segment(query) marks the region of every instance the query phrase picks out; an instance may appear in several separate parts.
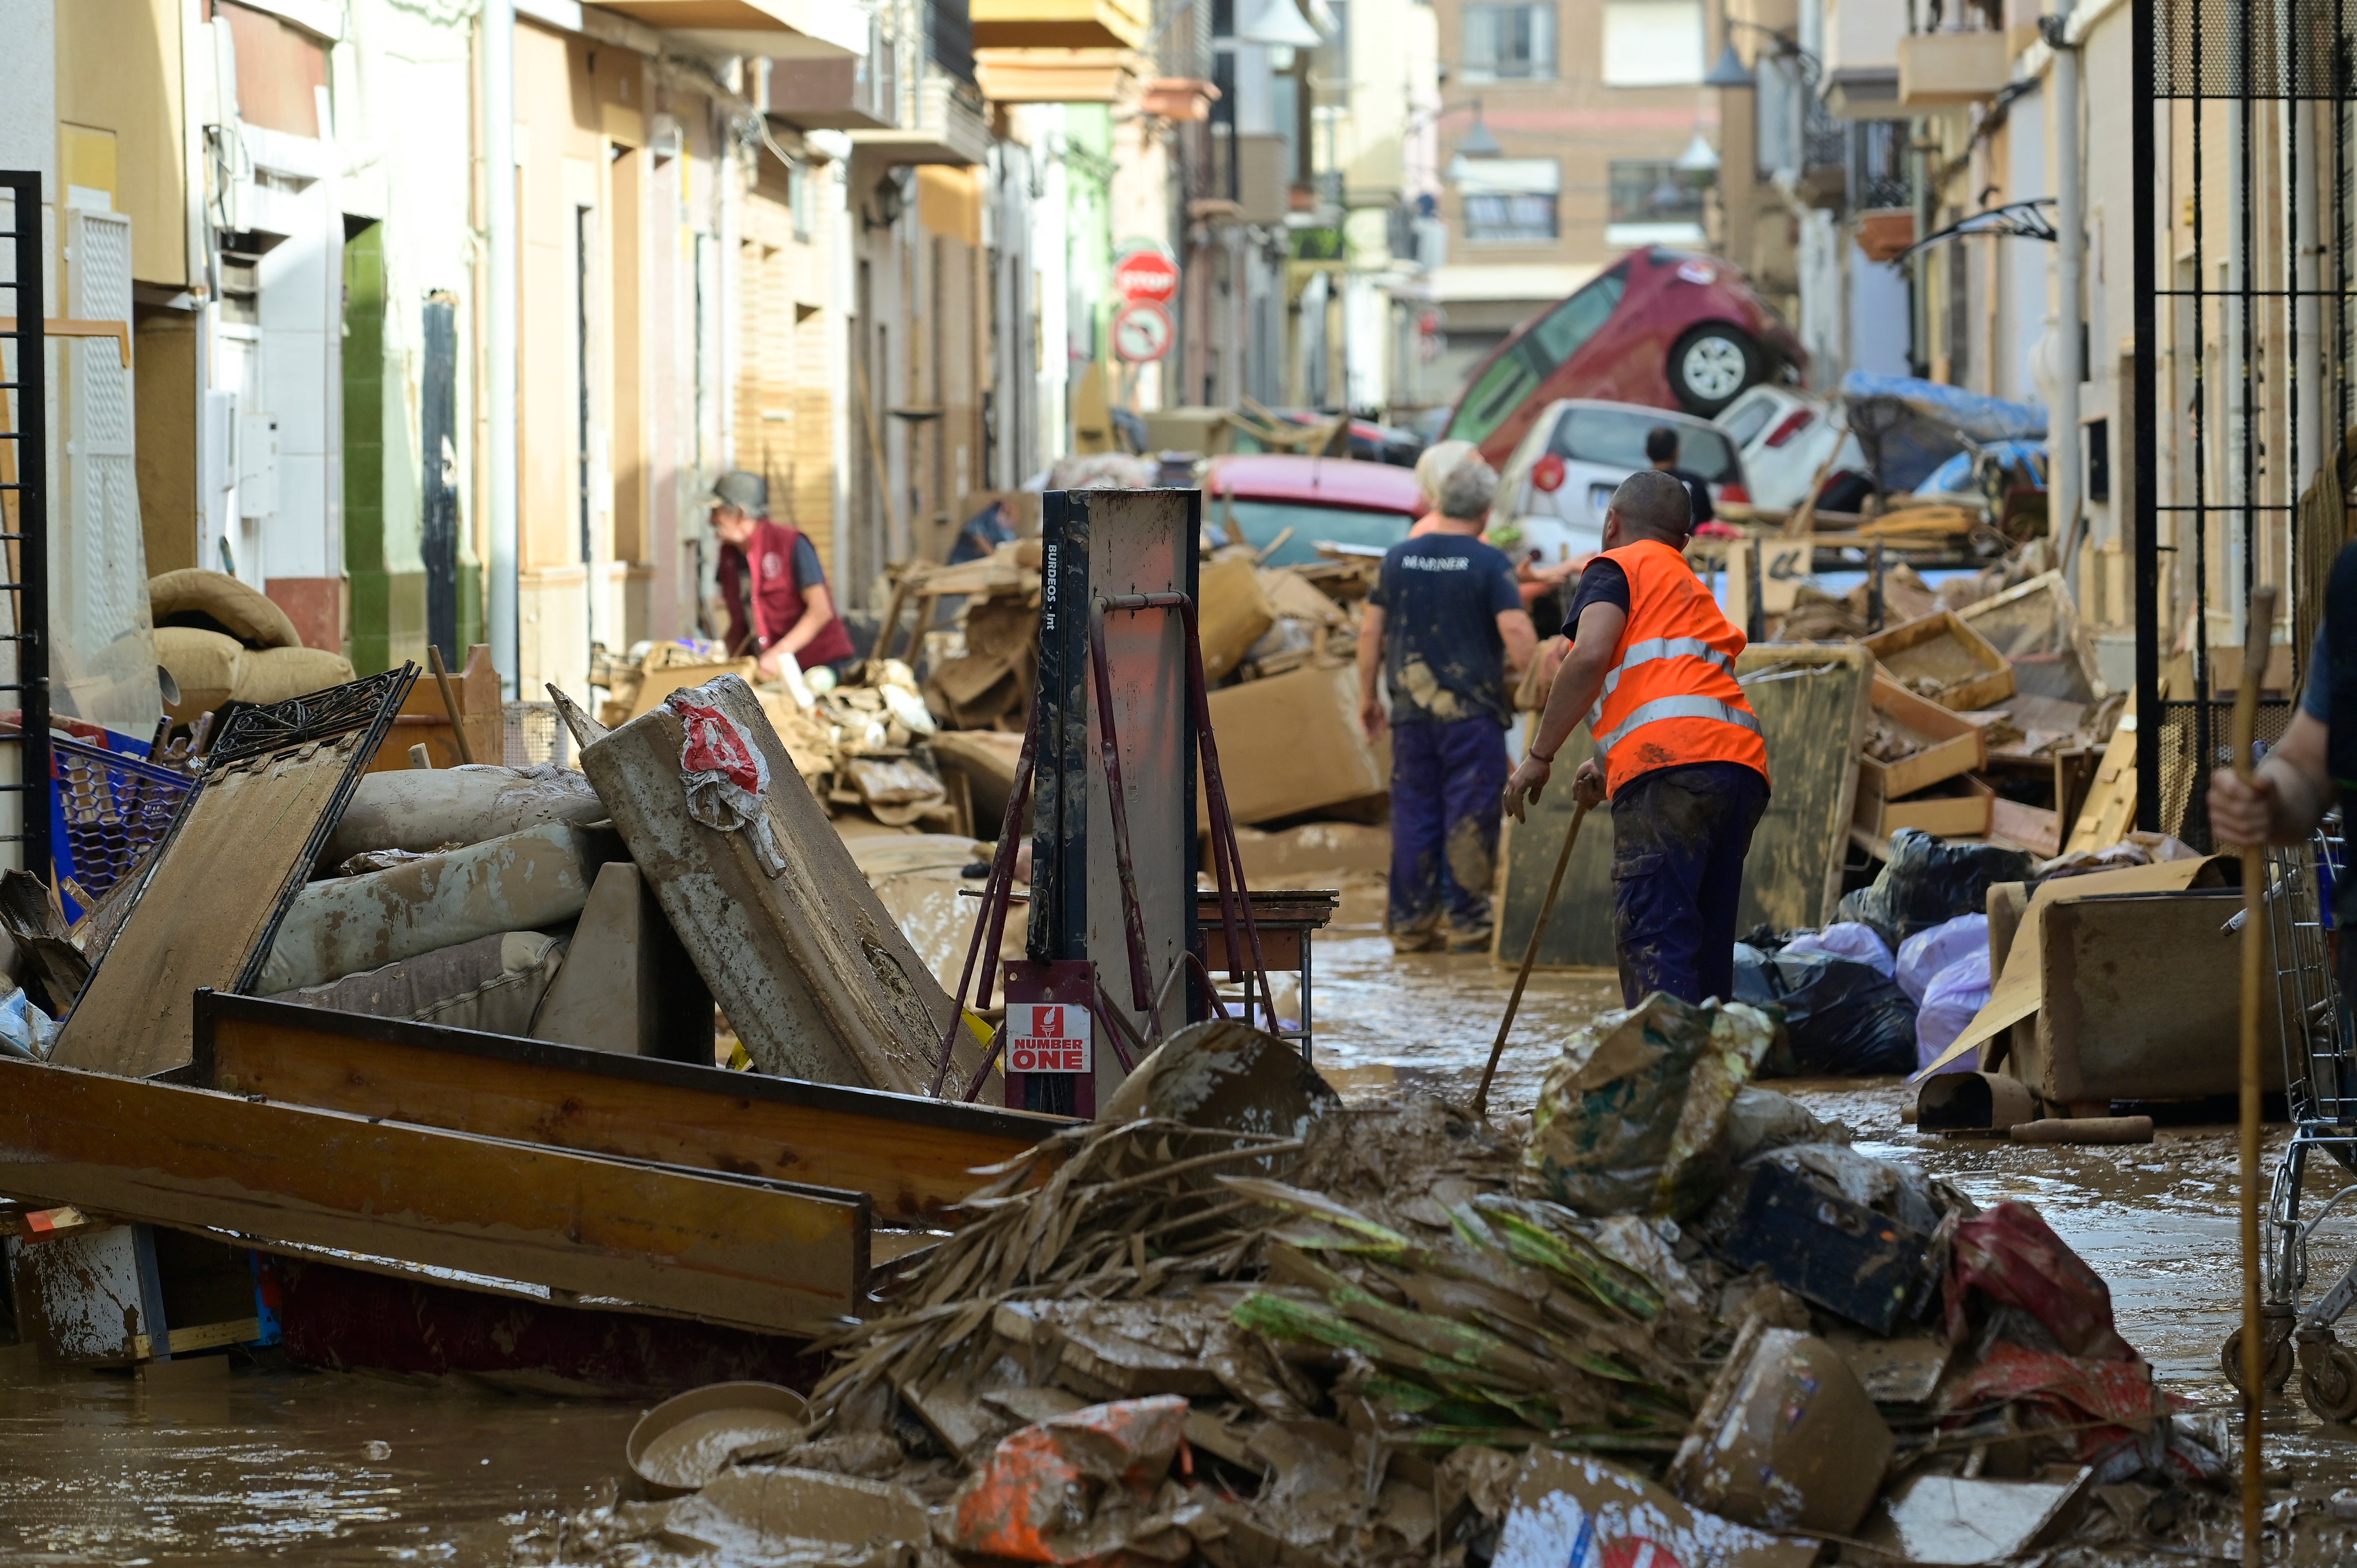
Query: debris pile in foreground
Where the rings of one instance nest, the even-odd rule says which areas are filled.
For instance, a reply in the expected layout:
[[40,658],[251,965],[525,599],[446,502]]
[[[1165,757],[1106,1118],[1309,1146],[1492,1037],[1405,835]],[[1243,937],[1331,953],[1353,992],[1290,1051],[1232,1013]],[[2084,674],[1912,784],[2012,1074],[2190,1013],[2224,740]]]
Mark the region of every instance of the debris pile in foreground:
[[[1614,1562],[1613,1542],[1649,1540],[1681,1562],[1799,1568],[1829,1550],[1857,1559],[1996,1563],[2060,1542],[2139,1540],[2156,1495],[2190,1520],[2229,1461],[2218,1434],[2196,1432],[2116,1332],[2104,1283],[2024,1204],[1980,1211],[1950,1187],[1850,1148],[1847,1132],[1746,1080],[1770,1047],[1770,1021],[1747,1005],[1692,1007],[1659,994],[1577,1032],[1549,1072],[1528,1128],[1501,1131],[1436,1099],[1348,1109],[1276,1041],[1232,1022],[1195,1026],[1160,1048],[1105,1114],[985,1174],[969,1225],[898,1271],[869,1319],[842,1331],[798,1430],[698,1443],[700,1488],[673,1466],[515,1542],[523,1562],[620,1562],[715,1551],[733,1561],[1384,1565]],[[718,1390],[686,1396],[708,1434]]]

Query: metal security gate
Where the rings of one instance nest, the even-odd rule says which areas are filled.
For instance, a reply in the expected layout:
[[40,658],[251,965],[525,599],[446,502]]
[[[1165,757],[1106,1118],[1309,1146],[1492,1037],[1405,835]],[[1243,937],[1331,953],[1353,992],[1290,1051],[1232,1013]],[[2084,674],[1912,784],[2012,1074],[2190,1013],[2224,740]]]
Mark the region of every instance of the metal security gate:
[[0,591],[14,597],[0,601],[0,709],[17,709],[17,733],[0,736],[0,843],[17,845],[22,867],[47,880],[49,875],[50,775],[48,656],[48,374],[44,317],[45,242],[40,174],[30,171],[0,171],[0,543],[5,550]]
[[[2239,648],[2251,589],[2261,583],[2288,588],[2293,680],[2303,672],[2331,559],[2346,535],[2344,496],[2352,407],[2352,29],[2357,0],[2157,0],[2133,7],[2136,338],[2131,512],[2136,594],[2137,824],[2212,846],[2203,798],[2208,771],[2225,760],[2236,671],[2221,669],[2216,653]],[[2262,705],[2258,736],[2271,744],[2288,725],[2294,703],[2279,698]]]

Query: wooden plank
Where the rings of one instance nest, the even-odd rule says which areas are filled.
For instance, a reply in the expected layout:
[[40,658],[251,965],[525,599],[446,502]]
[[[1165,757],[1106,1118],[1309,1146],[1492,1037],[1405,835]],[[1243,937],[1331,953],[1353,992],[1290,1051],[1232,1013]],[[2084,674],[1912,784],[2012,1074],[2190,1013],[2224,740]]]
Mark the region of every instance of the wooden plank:
[[1736,671],[1761,726],[1769,756],[1772,794],[1748,855],[1737,927],[1738,934],[1764,921],[1781,930],[1833,920],[1841,892],[1841,872],[1855,802],[1858,752],[1867,721],[1873,662],[1866,649],[1854,645],[1762,644],[1739,655]]
[[[1563,744],[1550,784],[1528,810],[1525,822],[1505,822],[1500,854],[1507,874],[1493,928],[1492,961],[1507,968],[1520,964],[1574,810],[1571,785],[1573,771],[1594,749],[1584,721]],[[1609,807],[1591,813],[1567,867],[1555,910],[1541,940],[1534,967],[1551,970],[1618,967],[1612,925],[1611,863],[1613,837]]]
[[981,1183],[972,1170],[1017,1155],[1070,1123],[1064,1119],[653,1059],[546,1042],[336,1013],[256,998],[200,993],[196,1006],[197,1081],[226,1091],[503,1139],[809,1183],[868,1194],[877,1216],[899,1222],[955,1223],[949,1208]]
[[262,708],[240,708],[221,728],[202,777],[126,896],[134,899],[68,1016],[51,1056],[59,1065],[144,1077],[185,1066],[192,1052],[186,998],[198,987],[251,987],[285,910],[297,894],[354,791],[362,766],[415,680],[414,665],[403,668]]
[[333,1248],[644,1304],[745,1326],[802,1334],[856,1312],[867,1264],[868,1202],[860,1195],[821,1196],[693,1173],[29,1062],[0,1059],[0,1193],[81,1206],[151,1223],[223,1230],[257,1239]]

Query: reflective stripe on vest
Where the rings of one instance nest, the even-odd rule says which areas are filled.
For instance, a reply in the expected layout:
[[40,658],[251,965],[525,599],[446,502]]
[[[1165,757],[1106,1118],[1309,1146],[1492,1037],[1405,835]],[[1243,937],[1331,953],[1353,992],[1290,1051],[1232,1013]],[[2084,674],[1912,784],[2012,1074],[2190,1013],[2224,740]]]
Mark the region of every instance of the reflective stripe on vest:
[[1658,768],[1718,762],[1739,764],[1768,777],[1764,736],[1733,670],[1745,641],[1675,548],[1660,542],[1645,541],[1604,553],[1627,575],[1631,596],[1624,641],[1604,680],[1587,723],[1604,763],[1607,792],[1614,795],[1631,779]]
[[1608,755],[1626,736],[1644,725],[1673,718],[1697,718],[1716,720],[1738,726],[1759,736],[1761,732],[1754,714],[1716,698],[1700,695],[1677,695],[1660,698],[1641,704],[1619,725],[1600,737],[1598,744]]
[[[1619,662],[1607,673],[1599,695],[1587,716],[1591,730],[1601,720],[1604,703],[1612,695],[1627,669],[1654,660],[1678,657],[1696,657],[1731,672],[1733,661],[1722,651],[1697,639],[1678,638],[1674,639],[1652,639],[1630,645]],[[1615,734],[1623,733],[1630,726],[1624,724]],[[1602,743],[1609,750],[1609,741]]]

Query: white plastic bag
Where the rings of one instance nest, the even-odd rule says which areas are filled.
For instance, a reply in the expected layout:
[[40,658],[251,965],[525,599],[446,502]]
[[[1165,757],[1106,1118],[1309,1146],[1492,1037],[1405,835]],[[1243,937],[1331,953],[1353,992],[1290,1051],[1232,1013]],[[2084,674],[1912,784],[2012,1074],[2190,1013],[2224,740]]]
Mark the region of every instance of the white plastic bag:
[[1896,961],[1888,945],[1871,927],[1855,920],[1834,923],[1820,931],[1796,936],[1779,950],[1790,954],[1819,952],[1869,964],[1887,978],[1893,978]]
[[1987,917],[1981,912],[1959,916],[1905,939],[1899,950],[1896,980],[1910,1000],[1921,1006],[1933,978],[1976,949],[1986,956],[1987,949]]
[[[1986,942],[1934,976],[1926,990],[1917,1015],[1918,1071],[1937,1060],[1989,1001],[1992,986],[1990,956]],[[1974,1071],[1978,1064],[1968,1055],[1949,1065],[1949,1071]]]

